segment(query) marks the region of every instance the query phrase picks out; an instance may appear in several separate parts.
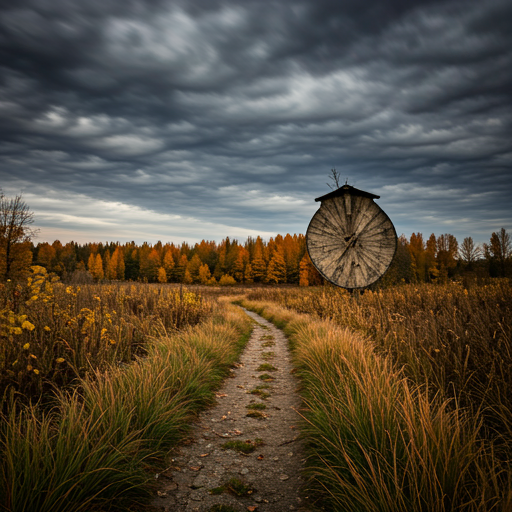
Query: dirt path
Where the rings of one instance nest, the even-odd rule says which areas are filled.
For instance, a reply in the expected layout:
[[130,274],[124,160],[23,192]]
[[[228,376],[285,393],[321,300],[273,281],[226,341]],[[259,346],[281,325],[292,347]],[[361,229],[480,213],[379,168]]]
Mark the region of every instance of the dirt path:
[[[292,368],[286,339],[283,333],[257,314],[246,311],[256,322],[253,333],[237,366],[217,394],[217,404],[203,413],[194,427],[193,440],[175,453],[172,459],[173,467],[159,476],[160,488],[153,504],[165,512],[235,512],[250,511],[265,512],[304,511],[309,510],[298,492],[303,482],[299,475],[303,465],[302,451],[297,428],[300,418],[295,410],[300,406],[300,399],[296,391],[298,382],[291,372]],[[229,447],[226,442],[235,442],[242,445]],[[251,453],[242,453],[236,448],[244,448]],[[270,367],[259,368],[262,364],[271,365],[275,370]]]

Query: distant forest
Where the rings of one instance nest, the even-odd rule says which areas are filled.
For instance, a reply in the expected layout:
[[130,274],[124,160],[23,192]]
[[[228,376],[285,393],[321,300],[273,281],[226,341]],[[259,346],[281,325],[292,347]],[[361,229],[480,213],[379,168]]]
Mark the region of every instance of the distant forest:
[[[67,282],[108,281],[134,281],[215,285],[229,285],[237,283],[298,284],[302,286],[321,285],[323,281],[308,257],[304,235],[288,234],[265,241],[260,237],[248,238],[244,243],[226,238],[219,243],[204,240],[194,245],[168,243],[144,244],[95,243],[81,244],[70,242],[64,245],[59,242],[34,244],[30,241],[22,242],[15,248],[16,264],[10,266],[11,278],[34,264],[41,265]],[[390,269],[379,284],[388,285],[403,282],[445,282],[450,279],[470,277],[480,278],[495,277],[507,277],[511,275],[512,243],[505,229],[491,234],[489,243],[477,247],[470,236],[460,244],[453,235],[445,234],[436,237],[433,233],[427,240],[421,233],[413,233],[409,239],[402,235],[399,239],[396,255]]]

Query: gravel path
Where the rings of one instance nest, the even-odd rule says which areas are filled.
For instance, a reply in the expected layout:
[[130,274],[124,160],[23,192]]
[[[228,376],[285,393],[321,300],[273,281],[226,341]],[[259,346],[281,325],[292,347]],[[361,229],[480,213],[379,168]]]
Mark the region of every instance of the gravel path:
[[[152,504],[165,512],[234,512],[251,511],[264,512],[305,511],[309,510],[299,491],[303,481],[300,474],[304,462],[297,428],[300,418],[296,411],[300,406],[300,399],[296,391],[298,383],[293,374],[286,338],[282,332],[257,314],[245,311],[256,323],[252,335],[238,363],[217,394],[217,404],[201,414],[193,432],[191,441],[177,450],[171,459],[172,467],[159,476],[160,488]],[[239,448],[246,449],[249,453],[240,453]]]

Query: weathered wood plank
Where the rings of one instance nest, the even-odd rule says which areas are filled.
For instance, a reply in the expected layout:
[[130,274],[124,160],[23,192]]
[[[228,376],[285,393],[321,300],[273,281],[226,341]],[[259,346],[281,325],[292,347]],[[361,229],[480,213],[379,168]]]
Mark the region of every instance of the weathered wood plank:
[[323,200],[320,207],[311,220],[306,235],[308,252],[312,261],[323,277],[339,286],[347,288],[363,288],[373,283],[387,271],[396,251],[397,237],[392,221],[373,200],[370,193],[366,196],[345,193]]

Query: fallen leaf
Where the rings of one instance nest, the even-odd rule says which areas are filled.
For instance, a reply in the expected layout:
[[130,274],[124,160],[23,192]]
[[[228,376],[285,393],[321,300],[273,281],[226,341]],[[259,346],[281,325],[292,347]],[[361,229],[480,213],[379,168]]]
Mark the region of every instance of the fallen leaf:
[[227,394],[223,393],[216,393],[215,397],[216,396],[218,398],[229,396]]
[[205,454],[201,454],[200,457],[205,457],[209,456],[209,453],[203,453]]
[[225,415],[224,415],[221,417],[221,421],[225,420],[226,418],[227,420],[227,416]]
[[258,506],[248,506],[247,509],[249,512],[255,512],[253,511],[257,510]]
[[259,460],[260,460],[264,459],[264,455],[260,454],[257,458]]
[[202,466],[193,466],[189,468],[193,471],[200,471],[201,467]]
[[237,388],[244,389],[246,388],[242,385],[237,385]]
[[157,491],[157,495],[162,498],[166,497],[167,495],[167,493],[165,492]]

